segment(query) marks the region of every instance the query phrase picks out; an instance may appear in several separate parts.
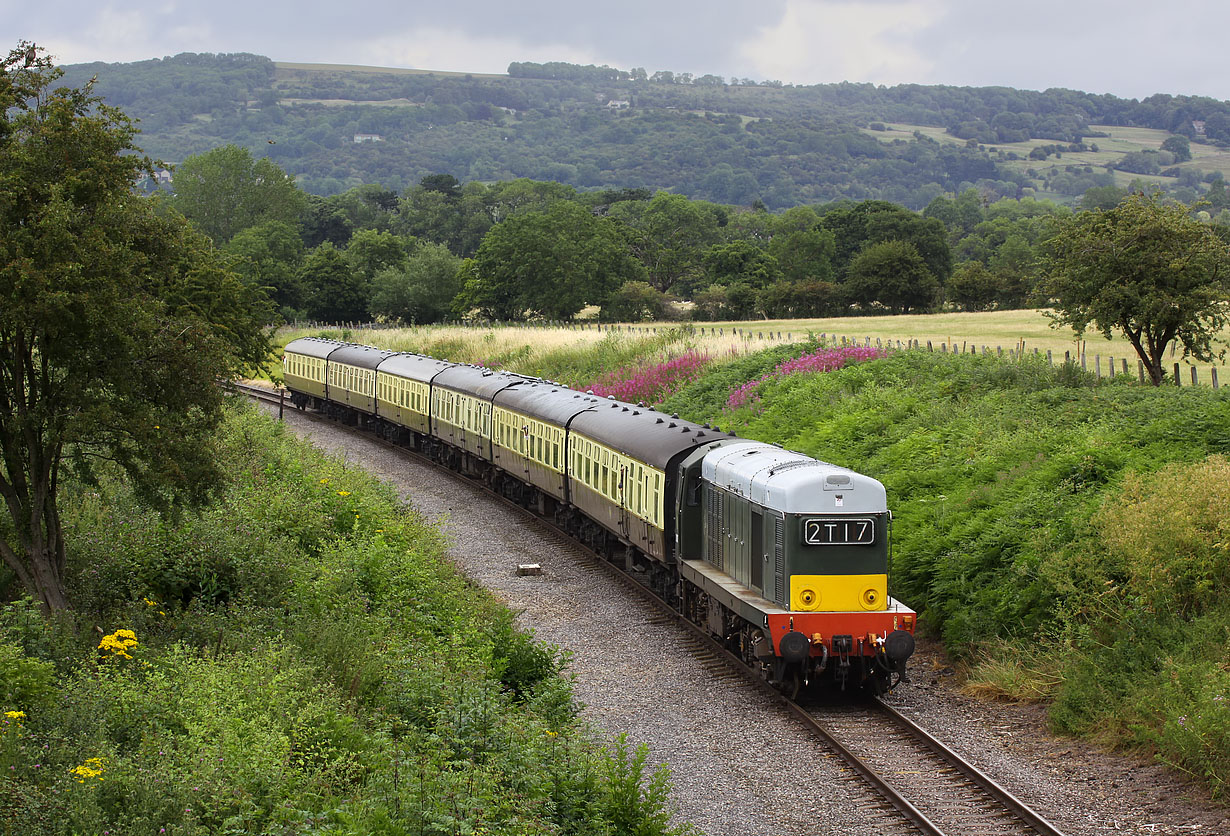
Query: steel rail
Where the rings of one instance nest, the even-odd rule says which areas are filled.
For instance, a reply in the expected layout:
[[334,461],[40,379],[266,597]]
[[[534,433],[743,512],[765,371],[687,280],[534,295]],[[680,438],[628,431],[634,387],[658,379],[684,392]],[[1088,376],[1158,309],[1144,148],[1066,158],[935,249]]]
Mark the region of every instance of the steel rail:
[[1063,832],[1033,810],[1010,792],[913,721],[882,700],[878,699],[874,703],[877,709],[887,716],[899,727],[926,748],[952,766],[986,794],[992,797],[1040,836],[1064,836]]

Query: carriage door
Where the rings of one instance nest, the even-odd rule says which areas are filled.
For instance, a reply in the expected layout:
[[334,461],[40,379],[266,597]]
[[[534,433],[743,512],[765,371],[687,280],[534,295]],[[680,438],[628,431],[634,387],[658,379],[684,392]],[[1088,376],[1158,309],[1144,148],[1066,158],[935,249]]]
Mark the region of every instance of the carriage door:
[[628,496],[629,492],[629,469],[626,465],[622,465],[619,470],[618,485],[618,526],[620,534],[626,538],[631,539]]

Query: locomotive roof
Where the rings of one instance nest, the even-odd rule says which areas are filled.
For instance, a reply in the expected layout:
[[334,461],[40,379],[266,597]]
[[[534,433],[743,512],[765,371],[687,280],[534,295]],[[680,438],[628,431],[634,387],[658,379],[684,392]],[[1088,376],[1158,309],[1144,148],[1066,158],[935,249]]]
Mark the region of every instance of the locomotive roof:
[[433,379],[433,386],[437,385],[474,395],[485,400],[491,400],[496,393],[510,386],[518,386],[525,382],[528,378],[503,372],[497,372],[486,368],[457,364],[445,369]]
[[702,465],[702,477],[720,487],[767,507],[787,513],[818,513],[837,514],[882,513],[887,510],[885,489],[881,483],[871,477],[797,453],[759,442],[741,440],[706,455]]
[[328,355],[329,361],[333,363],[341,363],[361,368],[375,369],[387,358],[397,353],[389,350],[354,344],[342,344],[335,351]]
[[339,341],[315,337],[306,337],[293,340],[287,344],[284,350],[287,353],[292,353],[316,358],[325,359],[335,350],[346,344]]
[[378,371],[426,383],[431,381],[435,375],[444,370],[455,366],[456,364],[419,354],[405,353],[400,353],[389,356],[379,367]]
[[594,408],[594,397],[577,392],[563,385],[525,377],[523,384],[500,392],[496,397],[495,404],[522,414],[564,427],[568,426],[569,422],[577,413]]
[[641,406],[590,395],[582,395],[582,402],[595,407],[592,411],[583,412],[574,417],[571,430],[604,443],[647,464],[662,469],[679,454],[699,446],[717,441],[729,442],[733,440],[728,434]]

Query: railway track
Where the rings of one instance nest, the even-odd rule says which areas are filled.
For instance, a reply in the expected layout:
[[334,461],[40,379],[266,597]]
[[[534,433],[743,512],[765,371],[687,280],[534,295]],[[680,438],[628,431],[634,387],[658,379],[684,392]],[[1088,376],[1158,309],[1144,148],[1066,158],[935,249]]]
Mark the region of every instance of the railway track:
[[[709,668],[718,682],[749,682],[780,707],[847,766],[849,778],[874,796],[873,808],[867,810],[868,833],[913,832],[936,836],[1018,836],[1062,836],[1062,832],[973,765],[886,703],[878,699],[823,705],[805,705],[785,698],[704,631],[681,616],[645,586],[611,562],[581,546],[587,563],[608,573],[617,582],[654,603],[657,613],[650,622],[656,626],[677,628],[687,649]],[[244,395],[279,408],[279,417],[287,402],[278,391],[238,383],[235,388]],[[432,465],[470,485],[478,484],[368,432],[362,437],[399,454]],[[538,523],[567,537],[567,533],[541,517],[493,492],[486,493]],[[298,413],[331,424],[337,423],[318,413]]]

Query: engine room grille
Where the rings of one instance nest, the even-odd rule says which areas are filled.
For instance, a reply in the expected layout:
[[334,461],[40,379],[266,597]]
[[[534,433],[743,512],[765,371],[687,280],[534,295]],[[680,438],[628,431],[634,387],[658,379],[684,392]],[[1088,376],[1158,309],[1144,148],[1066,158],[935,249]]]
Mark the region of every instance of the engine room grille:
[[725,535],[723,523],[724,514],[723,503],[724,496],[722,492],[706,484],[706,553],[707,561],[720,570],[725,572]]
[[774,520],[774,599],[779,606],[786,607],[785,561],[785,522],[783,518],[777,516]]

